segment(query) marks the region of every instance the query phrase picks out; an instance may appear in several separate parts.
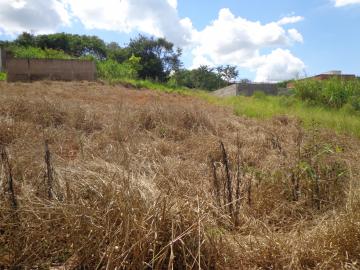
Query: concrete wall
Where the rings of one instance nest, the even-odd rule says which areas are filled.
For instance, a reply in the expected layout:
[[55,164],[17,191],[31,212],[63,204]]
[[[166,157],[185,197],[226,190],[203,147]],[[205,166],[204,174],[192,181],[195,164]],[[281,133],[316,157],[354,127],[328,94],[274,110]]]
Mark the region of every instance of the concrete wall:
[[92,81],[96,79],[96,67],[94,61],[76,60],[64,60],[42,59],[13,59],[7,59],[7,78],[9,82],[14,82],[18,81],[29,82],[39,80],[57,80],[68,81],[81,80]]
[[277,95],[278,93],[278,88],[276,84],[266,83],[241,83],[237,85],[237,95],[253,96],[254,92],[259,91],[263,92],[268,95]]
[[268,95],[277,95],[278,93],[278,88],[276,84],[264,83],[241,83],[239,84],[234,84],[224,88],[214,91],[213,94],[220,97],[236,96],[241,95],[247,96],[251,96],[253,95],[255,91],[261,91]]
[[235,96],[237,95],[237,86],[238,85],[234,84],[227,87],[214,91],[213,94],[220,97]]

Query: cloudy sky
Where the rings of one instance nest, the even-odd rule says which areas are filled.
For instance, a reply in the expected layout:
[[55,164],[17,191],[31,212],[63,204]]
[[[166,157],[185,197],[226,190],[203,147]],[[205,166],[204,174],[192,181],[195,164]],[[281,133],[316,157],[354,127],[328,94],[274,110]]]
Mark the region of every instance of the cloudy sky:
[[43,33],[64,32],[97,35],[107,42],[115,41],[125,45],[129,39],[140,33],[166,38],[184,49],[183,61],[186,67],[191,68],[205,64],[213,66],[224,64],[238,65],[241,77],[259,81],[278,81],[300,76],[316,74],[328,70],[337,69],[347,73],[360,74],[360,0],[275,0],[269,1],[257,0],[83,0],[0,0],[0,40],[12,39],[22,32]]

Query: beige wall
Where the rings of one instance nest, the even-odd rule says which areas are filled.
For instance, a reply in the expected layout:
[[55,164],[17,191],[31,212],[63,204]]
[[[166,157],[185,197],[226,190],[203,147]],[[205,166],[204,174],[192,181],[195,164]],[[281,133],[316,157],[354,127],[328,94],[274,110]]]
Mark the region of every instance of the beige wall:
[[224,88],[214,91],[213,94],[220,97],[235,96],[237,95],[237,85],[235,84],[228,86]]
[[7,62],[7,70],[8,74],[7,77],[9,82],[22,81],[51,80],[59,80],[68,81],[81,80],[92,81],[96,79],[96,67],[94,61],[76,60],[64,60],[42,59],[9,59]]

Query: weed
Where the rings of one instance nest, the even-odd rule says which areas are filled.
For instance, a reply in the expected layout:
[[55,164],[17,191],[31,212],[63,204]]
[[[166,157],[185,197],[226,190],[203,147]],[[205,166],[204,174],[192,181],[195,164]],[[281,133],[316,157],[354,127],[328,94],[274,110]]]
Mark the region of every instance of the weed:
[[0,72],[0,81],[6,81],[7,78],[7,74],[3,72]]

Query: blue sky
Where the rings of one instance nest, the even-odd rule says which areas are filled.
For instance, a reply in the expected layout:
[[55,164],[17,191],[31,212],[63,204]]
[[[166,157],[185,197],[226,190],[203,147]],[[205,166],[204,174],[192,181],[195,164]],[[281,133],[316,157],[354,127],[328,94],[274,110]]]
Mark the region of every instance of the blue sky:
[[222,64],[233,64],[239,67],[240,77],[260,81],[277,81],[305,75],[311,75],[334,69],[349,73],[360,75],[360,29],[360,0],[320,0],[316,1],[304,0],[276,0],[272,1],[256,0],[195,0],[104,0],[100,1],[90,0],[0,0],[0,40],[11,39],[23,31],[31,31],[35,33],[49,33],[63,31],[72,33],[98,35],[107,42],[114,41],[125,45],[130,38],[140,33],[157,36],[163,36],[184,49],[183,60],[186,67],[193,68],[203,64],[214,66]]

